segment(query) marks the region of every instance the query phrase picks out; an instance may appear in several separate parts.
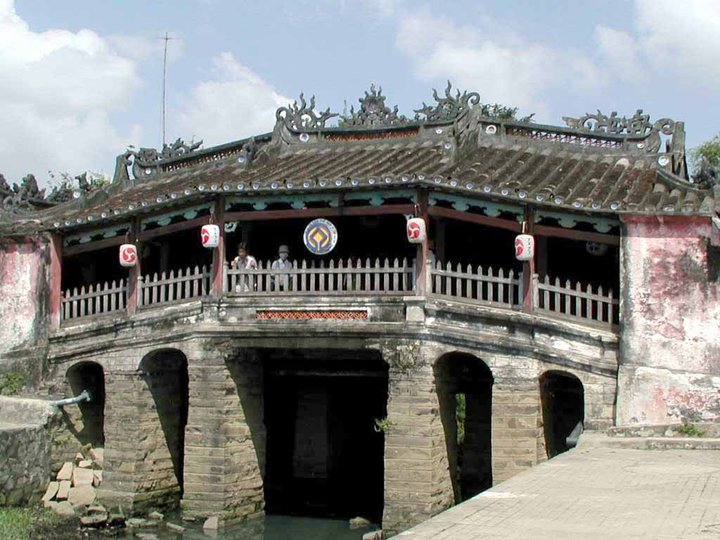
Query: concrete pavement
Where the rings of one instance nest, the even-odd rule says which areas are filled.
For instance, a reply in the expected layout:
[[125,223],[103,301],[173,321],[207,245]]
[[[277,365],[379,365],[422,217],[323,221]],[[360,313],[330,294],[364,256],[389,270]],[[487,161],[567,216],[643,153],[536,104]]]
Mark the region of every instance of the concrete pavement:
[[682,539],[720,539],[720,450],[644,450],[610,446],[605,435],[585,433],[578,448],[537,466],[397,536],[398,540],[543,539],[580,539],[584,540],[639,539],[677,540]]

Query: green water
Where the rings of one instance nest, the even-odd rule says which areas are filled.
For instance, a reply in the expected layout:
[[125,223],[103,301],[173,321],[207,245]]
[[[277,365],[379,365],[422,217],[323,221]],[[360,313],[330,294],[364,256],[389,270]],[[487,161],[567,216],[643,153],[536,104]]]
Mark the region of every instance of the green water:
[[[210,539],[227,540],[360,540],[364,534],[379,528],[374,526],[350,530],[348,520],[273,515],[216,531],[203,531],[202,522],[194,523],[183,522],[173,516],[167,516],[166,521],[187,527],[184,533],[176,533],[165,528],[164,524],[154,527],[126,529],[113,534],[111,538],[138,538],[138,533],[153,534],[160,540],[206,540]],[[87,536],[92,539],[109,538],[107,532],[98,531]]]

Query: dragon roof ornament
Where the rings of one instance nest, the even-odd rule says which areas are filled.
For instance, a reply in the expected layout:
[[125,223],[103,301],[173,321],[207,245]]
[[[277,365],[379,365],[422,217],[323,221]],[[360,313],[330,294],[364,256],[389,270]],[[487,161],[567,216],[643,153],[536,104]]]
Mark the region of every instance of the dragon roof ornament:
[[339,115],[335,113],[331,113],[329,108],[319,113],[314,110],[315,106],[315,96],[313,95],[310,99],[309,107],[302,92],[299,99],[300,103],[297,100],[286,107],[279,108],[276,112],[276,120],[283,123],[285,127],[293,131],[311,130],[324,128],[327,121],[332,118]]
[[386,96],[382,95],[382,88],[371,84],[370,91],[365,91],[365,97],[359,98],[360,108],[357,112],[351,105],[350,116],[342,116],[340,120],[340,127],[366,128],[383,127],[391,127],[404,125],[408,123],[408,119],[402,115],[398,115],[398,106],[391,109],[385,104]]
[[618,117],[615,110],[608,116],[598,110],[596,114],[587,113],[583,116],[578,118],[566,117],[561,117],[569,127],[580,130],[618,135],[645,136],[653,132],[658,132],[667,135],[672,135],[675,122],[667,118],[660,119],[654,123],[650,123],[650,116],[643,113],[643,109],[638,109],[632,117]]
[[[433,97],[437,103],[435,106],[427,105],[424,101],[422,108],[414,110],[416,114],[415,119],[419,121],[434,122],[445,122],[452,121],[466,111],[480,103],[480,95],[476,92],[468,92],[466,91],[461,94],[458,89],[454,96],[452,93],[452,85],[449,80],[445,92],[445,97],[440,97],[436,89],[433,89]],[[424,115],[425,119],[421,119],[420,115]]]
[[178,138],[172,145],[164,144],[162,150],[159,151],[154,148],[142,148],[136,149],[130,146],[126,152],[117,157],[115,175],[113,181],[129,179],[128,171],[128,167],[131,167],[133,177],[137,180],[144,178],[150,178],[156,176],[159,171],[159,167],[161,163],[182,157],[199,149],[203,142],[202,140],[186,144],[182,139]]

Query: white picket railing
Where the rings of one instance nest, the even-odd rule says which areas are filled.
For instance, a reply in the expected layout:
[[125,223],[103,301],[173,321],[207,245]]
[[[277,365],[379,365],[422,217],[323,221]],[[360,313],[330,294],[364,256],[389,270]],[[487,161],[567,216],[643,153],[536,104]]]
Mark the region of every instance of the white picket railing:
[[290,268],[273,270],[271,261],[259,261],[257,269],[242,269],[226,268],[226,292],[244,296],[273,294],[274,295],[387,295],[413,293],[415,267],[414,262],[406,259],[382,260],[378,258],[374,260],[368,259],[363,260],[341,260],[319,261],[293,261]]
[[593,290],[593,286],[589,284],[584,286],[578,281],[574,286],[569,279],[563,285],[558,277],[552,280],[547,276],[541,280],[534,274],[534,308],[538,311],[570,318],[612,326],[618,324],[619,312],[619,300],[613,296],[613,290],[608,290],[606,294],[601,285]]
[[207,296],[210,292],[210,271],[204,266],[200,267],[196,266],[192,268],[181,269],[141,276],[139,280],[139,306],[145,306],[176,303],[191,299]]
[[502,269],[495,270],[491,267],[477,266],[475,269],[469,264],[464,267],[459,263],[454,265],[448,261],[445,265],[439,261],[430,267],[431,294],[438,297],[457,299],[486,304],[491,304],[506,307],[517,307],[522,303],[521,284],[521,275],[516,275],[513,270],[506,271]]
[[127,289],[126,280],[124,280],[92,284],[64,291],[61,302],[61,314],[62,320],[69,320],[122,311],[126,309],[126,295]]
[[[338,296],[372,295],[377,296],[414,294],[416,271],[414,262],[406,259],[368,259],[362,260],[296,261],[287,269],[273,269],[270,261],[259,261],[257,269],[232,269],[225,265],[224,290],[232,296],[289,296],[293,295]],[[522,308],[522,274],[488,267],[436,262],[428,266],[429,296],[515,309]],[[613,328],[619,322],[619,302],[611,290],[604,291],[603,287],[548,278],[540,279],[536,273],[533,277],[532,311]],[[206,296],[211,293],[211,272],[207,267],[195,267],[141,276],[138,282],[138,306],[143,307],[172,304]],[[127,280],[93,284],[62,292],[61,319],[65,321],[125,311],[127,303]]]

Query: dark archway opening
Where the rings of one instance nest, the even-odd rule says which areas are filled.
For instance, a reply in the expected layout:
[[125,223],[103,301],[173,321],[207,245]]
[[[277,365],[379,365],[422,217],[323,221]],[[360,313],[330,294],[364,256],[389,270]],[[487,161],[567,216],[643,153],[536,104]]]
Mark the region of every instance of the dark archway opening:
[[388,369],[378,352],[329,350],[321,351],[275,350],[264,351],[265,419],[267,434],[267,452],[265,486],[266,509],[268,513],[347,518],[361,516],[379,522],[382,516],[384,481],[384,432],[376,430],[376,421],[386,418]]
[[185,355],[177,350],[168,349],[154,352],[146,356],[140,363],[139,367],[154,401],[156,412],[159,419],[176,483],[180,490],[180,497],[182,497],[185,430],[188,416],[188,376],[187,361]]
[[551,458],[573,447],[576,439],[582,429],[584,418],[584,390],[581,381],[576,377],[568,373],[556,371],[550,371],[543,374],[540,379],[541,397],[546,448],[548,457]]
[[[104,424],[105,390],[104,374],[102,366],[94,362],[81,362],[69,368],[66,375],[72,397],[79,396],[85,389],[89,392],[91,397],[90,401],[81,401],[78,405],[80,418],[76,419],[71,418],[70,423],[76,427],[70,428],[82,445],[89,444],[93,447],[104,446]],[[70,407],[65,407],[66,414],[69,414]]]
[[435,377],[441,417],[444,430],[449,467],[456,503],[462,502],[492,486],[492,457],[491,434],[493,376],[487,365],[479,359],[469,354],[461,353],[450,353],[440,358],[435,365]]

